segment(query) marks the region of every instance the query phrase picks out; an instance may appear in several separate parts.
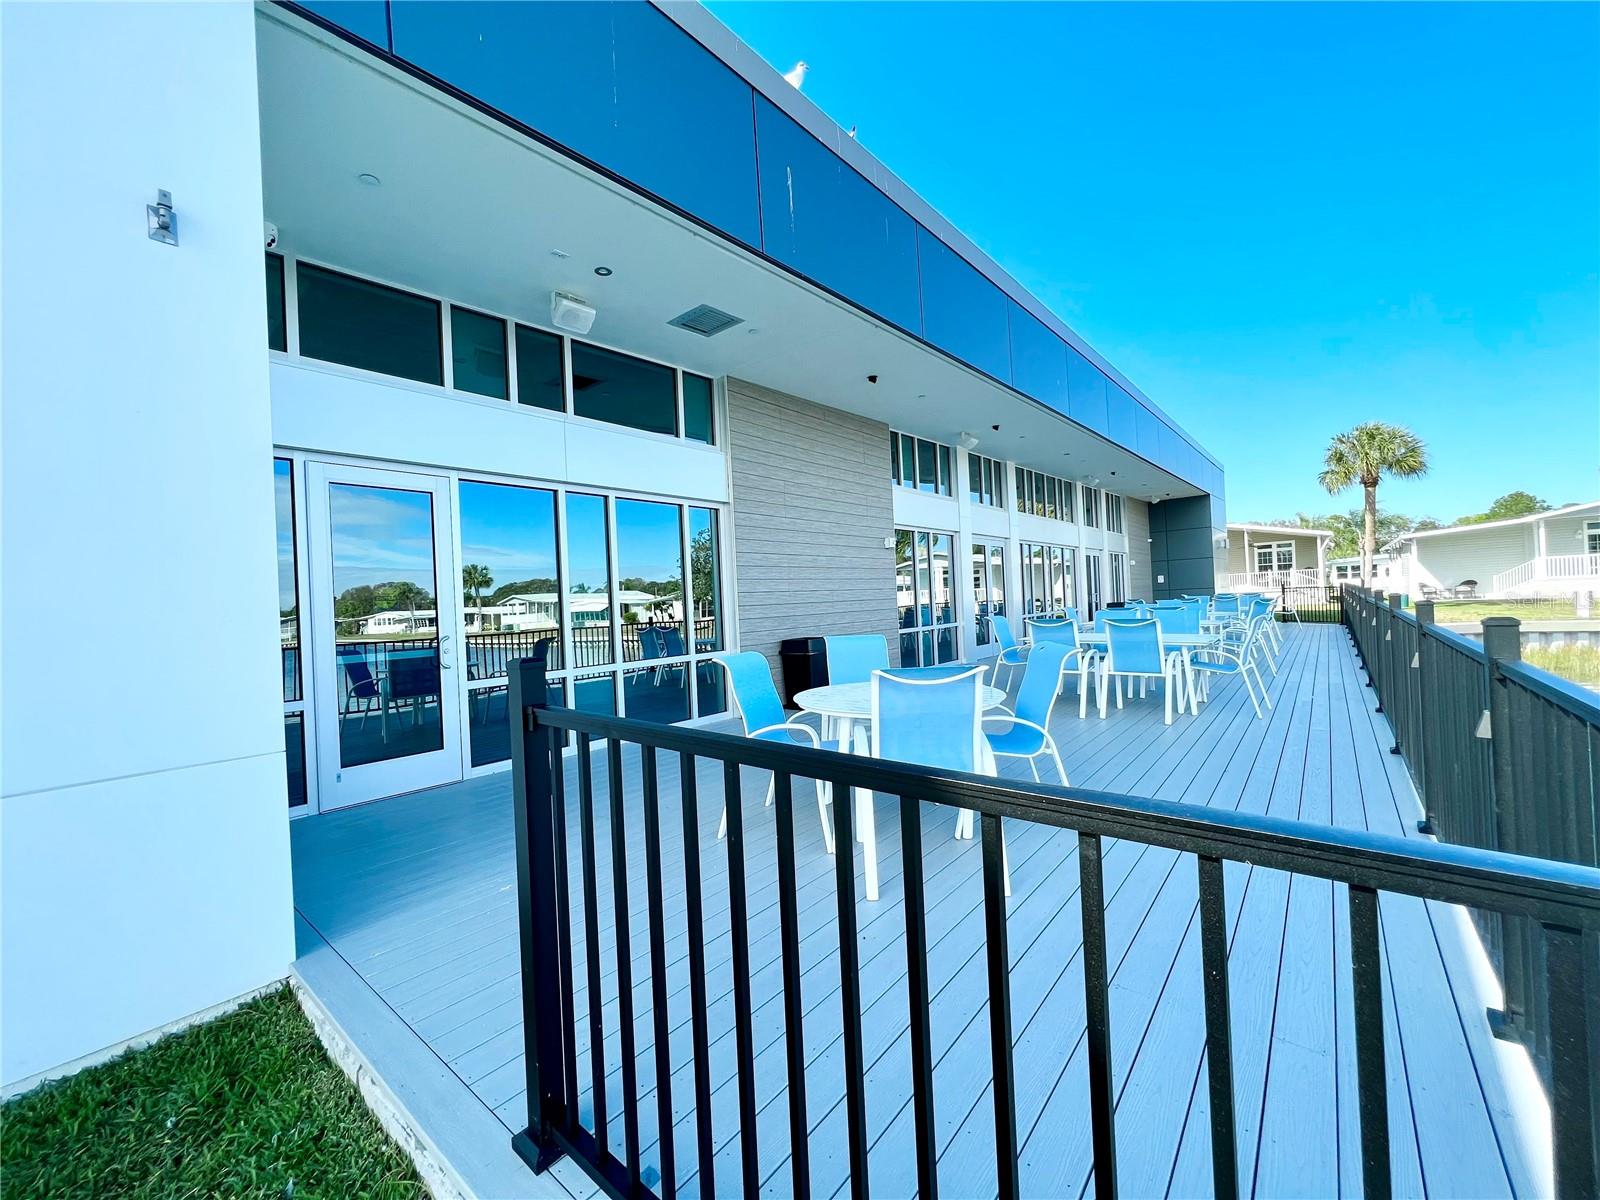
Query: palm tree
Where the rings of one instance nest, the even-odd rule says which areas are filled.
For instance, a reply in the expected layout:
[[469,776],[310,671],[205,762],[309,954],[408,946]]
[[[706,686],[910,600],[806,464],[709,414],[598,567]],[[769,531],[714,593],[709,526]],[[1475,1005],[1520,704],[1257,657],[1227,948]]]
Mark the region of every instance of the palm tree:
[[480,629],[483,623],[481,590],[493,586],[493,575],[487,567],[479,564],[467,564],[462,569],[463,584],[471,593],[474,607],[477,611]]
[[1382,477],[1411,478],[1425,475],[1429,466],[1426,446],[1411,430],[1381,422],[1365,422],[1335,437],[1329,444],[1319,482],[1332,495],[1359,483],[1364,490],[1364,526],[1361,541],[1361,574],[1364,585],[1370,580],[1376,545],[1377,515],[1377,489]]

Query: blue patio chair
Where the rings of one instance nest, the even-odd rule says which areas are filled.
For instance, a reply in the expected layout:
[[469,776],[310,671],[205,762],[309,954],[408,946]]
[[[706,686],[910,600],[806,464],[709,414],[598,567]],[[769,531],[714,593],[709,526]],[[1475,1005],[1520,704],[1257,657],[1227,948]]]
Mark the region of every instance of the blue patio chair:
[[[956,675],[912,677],[880,669],[872,674],[871,723],[871,755],[913,765],[976,773],[993,773],[993,762],[982,729],[984,667],[976,665]],[[972,810],[962,810],[957,819],[956,837],[972,837]],[[1006,893],[1010,892],[1009,873],[1006,869]]]
[[[1210,678],[1236,674],[1243,682],[1258,718],[1264,717],[1262,702],[1270,709],[1271,705],[1265,681],[1255,660],[1260,644],[1262,622],[1258,620],[1247,625],[1241,638],[1227,639],[1198,653],[1191,661],[1191,668],[1208,693]],[[1255,678],[1252,685],[1252,672]]]
[[340,705],[341,719],[350,715],[356,704],[360,704],[361,728],[364,732],[367,718],[376,702],[380,716],[386,725],[387,712],[386,687],[387,673],[373,670],[361,643],[346,643],[336,646],[336,657],[343,672],[345,683],[344,695]]
[[1198,634],[1200,630],[1200,609],[1186,602],[1175,607],[1167,608],[1157,607],[1150,616],[1158,622],[1163,636],[1178,634]]
[[1035,627],[1034,645],[1053,644],[1065,646],[1068,652],[1060,679],[1064,685],[1065,672],[1075,672],[1078,679],[1080,702],[1080,719],[1086,716],[1089,688],[1098,654],[1094,648],[1083,646],[1079,638],[1079,623],[1071,620],[1038,623]]
[[[787,719],[765,656],[752,651],[731,654],[717,659],[724,670],[735,709],[744,727],[745,736],[753,739],[832,750],[839,750],[839,742],[823,740],[809,725]],[[833,834],[826,807],[831,800],[831,787],[815,780],[824,844],[829,854],[834,852]],[[727,821],[726,796],[717,834],[719,840],[725,836]],[[766,791],[765,805],[773,804],[775,790],[775,776]]]
[[1212,613],[1217,616],[1238,614],[1240,606],[1240,599],[1236,594],[1222,593],[1214,597],[1211,605]]
[[1108,626],[1119,624],[1133,624],[1140,623],[1149,619],[1147,615],[1141,611],[1124,608],[1122,609],[1102,609],[1097,615],[1097,623]]
[[1180,710],[1182,705],[1182,659],[1180,654],[1168,651],[1163,642],[1159,623],[1153,618],[1142,622],[1114,624],[1107,628],[1107,649],[1099,659],[1098,705],[1101,718],[1106,717],[1108,684],[1115,678],[1117,682],[1117,705],[1120,710],[1123,702],[1121,681],[1137,679],[1145,683],[1157,679],[1163,684],[1166,724],[1172,724],[1174,694],[1178,695]]
[[1027,647],[1019,644],[1006,617],[995,615],[990,618],[991,625],[1000,648],[995,661],[996,680],[995,686],[1003,688],[1007,686],[999,681],[1000,668],[1006,668],[1008,684],[1010,672],[1013,668],[1022,666],[1026,662]]
[[1055,741],[1049,729],[1050,717],[1064,677],[1077,650],[1063,640],[1039,643],[1030,657],[1018,692],[1015,708],[992,710],[982,718],[991,752],[997,757],[1026,758],[1035,781],[1040,780],[1036,760],[1047,753],[1054,762],[1060,784],[1065,787],[1069,782]]
[[870,681],[874,671],[887,669],[889,665],[888,642],[883,636],[868,634],[824,637],[825,657],[830,684],[865,683]]

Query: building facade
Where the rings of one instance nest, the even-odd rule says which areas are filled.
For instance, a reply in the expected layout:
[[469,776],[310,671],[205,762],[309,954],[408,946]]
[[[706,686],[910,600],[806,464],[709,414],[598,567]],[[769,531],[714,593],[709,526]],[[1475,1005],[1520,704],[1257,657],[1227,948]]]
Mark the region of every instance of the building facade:
[[[367,1],[326,5],[4,6],[5,192],[14,226],[40,235],[7,239],[4,337],[3,1083],[14,1090],[281,978],[294,955],[288,821],[506,768],[506,663],[544,652],[559,702],[666,722],[726,717],[719,654],[816,634],[881,632],[905,665],[992,655],[993,617],[1207,589],[1225,548],[1222,468],[1151,401],[696,5],[427,5]],[[120,638],[67,632],[49,583],[90,572],[117,581]]]

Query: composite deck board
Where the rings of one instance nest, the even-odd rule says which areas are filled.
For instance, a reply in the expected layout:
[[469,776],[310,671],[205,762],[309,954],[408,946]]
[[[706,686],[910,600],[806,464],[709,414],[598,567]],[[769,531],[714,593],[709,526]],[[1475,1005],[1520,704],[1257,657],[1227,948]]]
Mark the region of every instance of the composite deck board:
[[[499,774],[295,824],[296,908],[511,1132],[526,1123],[509,778]],[[614,910],[606,756],[593,754],[599,992],[591,997],[585,958],[576,757],[567,757],[569,864],[581,1116],[595,1113],[587,1033],[590,1005],[601,1011],[610,1145],[619,1152],[623,1105],[634,1104],[647,1184],[660,1179],[651,968],[666,971],[674,1159],[680,1193],[699,1194],[684,872],[697,870],[703,893],[716,1190],[739,1193],[740,1155],[726,843],[715,838],[724,793],[718,764],[697,766],[700,862],[685,863],[678,755],[659,755],[665,962],[652,964],[638,753],[624,754],[628,911]],[[1237,681],[1222,681],[1199,714],[1164,725],[1160,691],[1082,721],[1070,687],[1053,721],[1072,784],[1415,837],[1416,795],[1339,626],[1288,627],[1271,709],[1258,720]],[[1238,863],[1225,866],[1241,1190],[1254,1195],[1358,1194],[1361,1188],[1346,889]],[[1548,1125],[1523,1055],[1488,1035],[1482,949],[1457,908],[1385,895],[1380,906],[1391,1134],[1397,1195],[1526,1194],[1548,1191]],[[1212,1176],[1194,857],[1113,839],[1104,856],[1114,1092],[1123,1194],[1207,1194]],[[1084,1196],[1092,1187],[1076,839],[1070,832],[1009,822],[1011,996],[1023,1193]],[[996,1188],[979,844],[952,838],[953,813],[925,804],[923,842],[939,1173],[945,1195],[985,1195]],[[881,899],[864,901],[860,846],[855,847],[862,1039],[872,1194],[915,1194],[899,801],[875,798]],[[835,882],[809,781],[795,780],[794,811],[810,1181],[817,1197],[849,1189]],[[768,776],[748,770],[742,776],[760,1166],[764,1192],[789,1192],[787,1059],[777,905],[776,809],[762,806]],[[616,941],[625,924],[631,949],[637,1096],[623,1096]],[[1025,765],[1005,762],[1003,774],[1027,779]]]

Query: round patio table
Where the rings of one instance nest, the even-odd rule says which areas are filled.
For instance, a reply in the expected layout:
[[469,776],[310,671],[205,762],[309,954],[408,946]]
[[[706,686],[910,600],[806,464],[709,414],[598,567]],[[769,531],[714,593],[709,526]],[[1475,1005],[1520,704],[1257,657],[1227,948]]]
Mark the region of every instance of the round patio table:
[[[826,732],[831,728],[832,736],[837,738],[841,752],[866,754],[870,751],[864,746],[858,750],[854,740],[859,727],[871,722],[871,684],[866,682],[826,685],[806,690],[794,695],[794,703],[803,711],[815,713],[823,718]],[[857,815],[856,838],[862,844],[866,900],[878,899],[878,873],[875,832],[875,814],[870,790],[853,788]],[[1006,692],[986,684],[980,697],[985,711],[1005,704]],[[980,773],[994,774],[993,758],[989,756],[987,764],[980,764]],[[958,821],[957,836],[961,838],[961,825]],[[981,743],[984,752],[988,749],[986,740]]]

